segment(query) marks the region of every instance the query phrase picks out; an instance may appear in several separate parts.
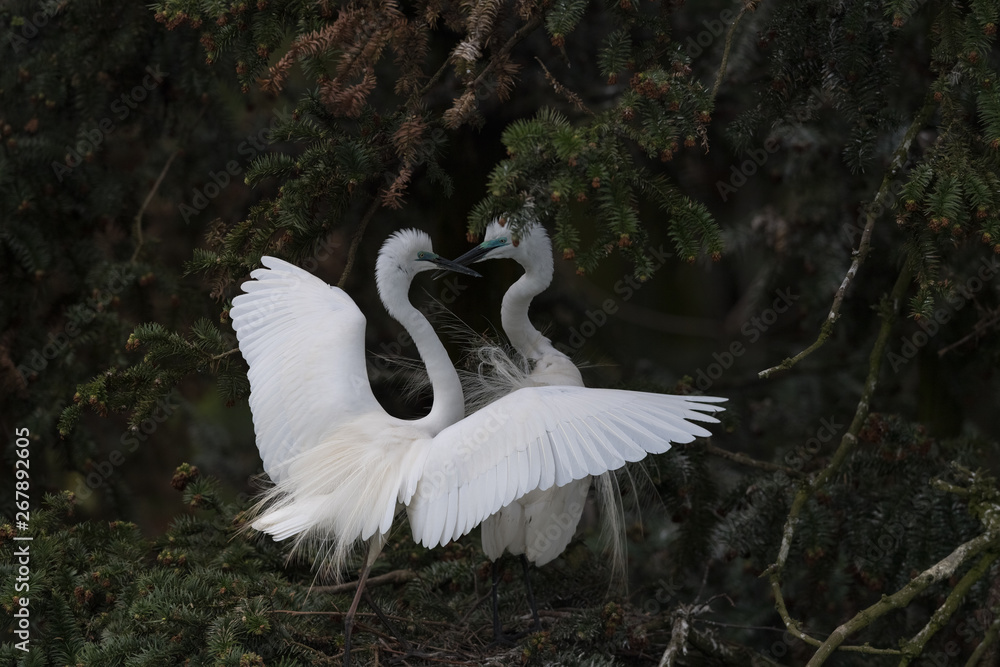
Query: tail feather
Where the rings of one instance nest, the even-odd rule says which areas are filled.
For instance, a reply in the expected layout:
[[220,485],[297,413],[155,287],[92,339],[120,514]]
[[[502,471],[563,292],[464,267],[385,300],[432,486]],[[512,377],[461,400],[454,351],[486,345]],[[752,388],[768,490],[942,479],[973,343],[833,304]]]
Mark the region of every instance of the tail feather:
[[326,498],[306,498],[286,506],[267,511],[251,524],[254,529],[268,534],[278,541],[285,540],[311,528],[318,520],[317,514]]

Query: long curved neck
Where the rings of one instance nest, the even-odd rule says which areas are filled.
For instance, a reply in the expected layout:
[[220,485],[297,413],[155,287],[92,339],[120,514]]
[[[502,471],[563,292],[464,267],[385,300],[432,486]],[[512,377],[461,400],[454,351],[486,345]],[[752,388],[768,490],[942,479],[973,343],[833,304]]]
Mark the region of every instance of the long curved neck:
[[464,417],[464,399],[460,380],[448,353],[427,318],[411,304],[408,297],[409,280],[383,292],[383,302],[389,314],[404,327],[416,345],[419,354],[426,367],[433,390],[433,400],[431,412],[421,419],[415,420],[414,424],[429,430],[435,434]]
[[530,304],[534,297],[546,289],[551,282],[552,274],[551,256],[547,267],[529,264],[525,266],[525,273],[507,291],[502,299],[501,310],[501,324],[511,343],[518,352],[529,359],[538,359],[546,352],[553,349],[550,342],[531,324],[528,314]]

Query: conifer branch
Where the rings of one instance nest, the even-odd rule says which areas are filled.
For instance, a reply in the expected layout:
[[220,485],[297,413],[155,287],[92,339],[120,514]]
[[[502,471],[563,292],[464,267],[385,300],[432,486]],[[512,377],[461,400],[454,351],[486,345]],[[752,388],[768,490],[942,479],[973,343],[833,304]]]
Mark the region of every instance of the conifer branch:
[[934,613],[927,625],[911,640],[902,646],[903,655],[898,667],[905,667],[911,663],[913,659],[919,656],[929,640],[943,627],[958,609],[962,601],[974,583],[984,576],[990,567],[1000,555],[1000,551],[992,550],[985,553],[978,563],[966,573],[950,593],[945,601]]
[[170,156],[164,165],[159,175],[146,197],[140,209],[134,218],[133,227],[133,235],[135,239],[135,247],[129,262],[135,264],[144,242],[144,237],[142,229],[142,220],[144,213],[164,179],[172,163],[180,152],[180,149],[176,149]]
[[853,252],[854,259],[835,295],[831,308],[821,327],[816,341],[804,350],[793,357],[787,358],[779,364],[758,373],[760,379],[766,379],[775,372],[789,369],[824,344],[832,332],[833,326],[839,317],[839,312],[846,293],[861,265],[869,254],[872,231],[883,201],[889,196],[891,187],[896,181],[896,177],[904,166],[910,146],[920,130],[930,118],[937,105],[932,98],[928,99],[914,119],[893,155],[880,187],[867,211],[865,224],[858,249]]
[[473,82],[470,87],[473,90],[477,89],[482,83],[488,75],[492,73],[506,58],[516,45],[542,24],[542,16],[535,16],[513,34],[501,47],[496,54],[494,54],[486,68],[479,74]]
[[535,59],[541,67],[547,80],[553,88],[555,92],[565,97],[578,110],[593,116],[594,112],[589,109],[578,95],[561,84],[555,77],[546,67],[542,60],[536,56]]
[[747,11],[754,11],[757,7],[760,0],[745,0],[744,5],[735,18],[727,33],[724,48],[723,55],[711,94],[710,99],[714,102],[726,71],[728,59],[731,49],[736,28]]
[[359,247],[365,231],[368,224],[381,204],[381,199],[376,196],[373,200],[368,209],[362,218],[352,240],[348,253],[344,269],[337,285],[338,287],[343,288],[350,274]]

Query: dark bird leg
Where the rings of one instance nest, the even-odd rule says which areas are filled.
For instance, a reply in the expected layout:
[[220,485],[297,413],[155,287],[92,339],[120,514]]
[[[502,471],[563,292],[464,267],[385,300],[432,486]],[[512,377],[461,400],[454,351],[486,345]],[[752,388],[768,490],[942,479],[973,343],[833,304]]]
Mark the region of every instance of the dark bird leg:
[[534,632],[540,632],[542,628],[533,592],[530,581],[529,570],[529,563],[525,555],[521,554],[521,559],[527,596],[533,617],[534,627]]
[[502,630],[502,625],[499,618],[498,597],[498,588],[499,574],[498,561],[492,561],[492,602],[493,620],[494,642],[498,644],[504,643],[506,640],[503,635]]
[[365,586],[372,564],[372,546],[370,542],[368,552],[365,559],[365,564],[362,569],[359,578],[357,590],[353,599],[350,607],[344,619],[344,667],[350,667],[351,638],[354,620],[355,615],[360,601],[365,592]]

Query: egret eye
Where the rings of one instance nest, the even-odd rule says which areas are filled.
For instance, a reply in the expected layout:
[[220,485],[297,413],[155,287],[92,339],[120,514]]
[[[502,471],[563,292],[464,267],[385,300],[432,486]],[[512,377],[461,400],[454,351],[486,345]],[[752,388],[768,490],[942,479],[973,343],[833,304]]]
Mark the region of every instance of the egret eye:
[[419,260],[420,259],[424,259],[426,256],[426,252],[424,251],[419,251],[417,256]]
[[504,237],[500,239],[500,243],[502,244],[506,244],[508,241],[509,240],[505,237]]

